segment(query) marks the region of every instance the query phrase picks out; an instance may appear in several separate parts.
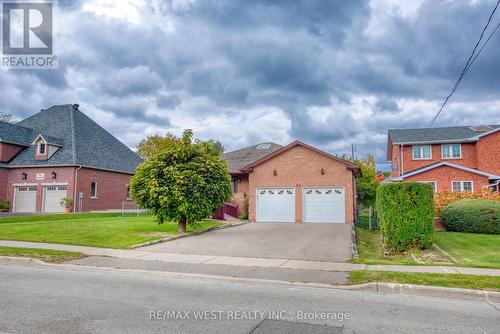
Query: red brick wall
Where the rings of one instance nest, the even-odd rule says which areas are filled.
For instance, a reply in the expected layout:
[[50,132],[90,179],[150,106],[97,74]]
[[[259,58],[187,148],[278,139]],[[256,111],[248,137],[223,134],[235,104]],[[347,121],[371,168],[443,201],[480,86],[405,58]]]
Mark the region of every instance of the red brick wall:
[[7,162],[9,161],[17,155],[23,148],[24,147],[16,145],[5,143],[0,143],[0,161],[3,162]]
[[483,187],[488,185],[489,182],[487,177],[483,176],[473,173],[446,166],[441,166],[425,172],[409,177],[405,178],[405,181],[437,181],[437,192],[446,191],[452,191],[451,184],[452,181],[473,181],[473,191],[480,191]]
[[[42,167],[38,168],[24,168],[8,169],[7,196],[11,204],[11,211],[13,204],[13,188],[15,184],[36,185],[38,189],[37,194],[37,202],[36,211],[41,213],[42,209],[43,189],[43,184],[62,183],[68,183],[68,188],[67,197],[73,198],[74,173],[75,167],[56,167],[50,168]],[[36,180],[36,173],[44,173],[44,180]],[[51,174],[53,171],[57,173],[56,179],[52,179]],[[27,175],[27,179],[23,180],[21,175],[24,171]]]
[[[327,157],[302,146],[296,146],[269,160],[255,167],[249,175],[249,219],[254,222],[256,218],[256,187],[279,187],[284,186],[295,187],[296,194],[295,213],[297,223],[302,223],[302,187],[311,186],[336,186],[345,187],[346,213],[345,211],[346,223],[352,223],[354,219],[354,203],[353,196],[354,188],[352,175],[352,171],[348,170],[344,164]],[[325,169],[325,174],[321,175],[321,168]],[[272,174],[275,169],[277,171],[277,175]]]
[[480,158],[478,160],[478,164],[477,168],[484,171],[498,175],[500,175],[500,130],[494,133],[480,138],[476,145],[477,149],[477,153]]
[[3,168],[0,168],[0,200],[8,200],[7,193],[8,174],[8,170]]
[[237,192],[233,194],[230,200],[231,203],[238,205],[239,211],[241,213],[243,213],[244,205],[244,194],[245,192],[248,196],[249,189],[249,185],[248,174],[241,174],[237,175],[234,176],[236,176],[241,180],[238,184]]
[[[122,209],[122,202],[127,200],[127,185],[132,175],[120,173],[85,168],[81,168],[77,173],[77,197],[75,200],[78,209],[78,194],[83,191],[83,211],[96,211],[112,209]],[[97,198],[90,198],[90,185],[92,181],[97,181]]]

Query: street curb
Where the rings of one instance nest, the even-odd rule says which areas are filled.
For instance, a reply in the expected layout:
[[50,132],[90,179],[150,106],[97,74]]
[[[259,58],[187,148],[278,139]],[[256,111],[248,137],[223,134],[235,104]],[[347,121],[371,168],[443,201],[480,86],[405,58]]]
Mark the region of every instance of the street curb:
[[237,221],[237,223],[224,223],[224,225],[209,228],[202,231],[181,234],[160,239],[151,241],[136,245],[134,245],[127,249],[134,249],[153,245],[179,239],[198,235],[217,230],[219,230],[239,226],[250,223],[246,221]]
[[200,279],[253,284],[265,284],[270,285],[275,284],[292,287],[301,288],[313,288],[332,289],[357,292],[367,292],[386,295],[403,295],[427,297],[465,300],[500,303],[500,292],[457,288],[452,288],[394,283],[373,282],[354,285],[332,285],[320,283],[308,283],[263,279],[189,273],[160,271],[137,269],[122,269],[110,267],[89,266],[84,265],[48,263],[38,259],[15,257],[0,256],[0,259],[4,259],[14,262],[23,262],[29,264],[37,264],[42,266],[58,268],[68,270],[97,270],[103,272],[118,272],[126,274],[139,274],[142,276],[160,276],[178,278]]

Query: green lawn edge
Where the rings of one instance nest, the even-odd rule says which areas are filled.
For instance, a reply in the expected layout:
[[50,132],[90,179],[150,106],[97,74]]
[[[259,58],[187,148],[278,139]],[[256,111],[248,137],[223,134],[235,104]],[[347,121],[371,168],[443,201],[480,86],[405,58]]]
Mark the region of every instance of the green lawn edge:
[[459,274],[418,273],[413,273],[388,271],[350,271],[349,283],[354,284],[358,284],[374,282],[385,283],[394,283],[418,285],[431,286],[435,286],[451,288],[460,288],[480,290],[500,291],[500,277],[496,276],[469,275]]
[[0,256],[13,257],[22,257],[33,258],[41,260],[45,262],[54,263],[61,263],[67,261],[79,259],[86,257],[86,255],[78,252],[62,251],[58,250],[42,249],[31,248],[11,247],[6,247],[0,246]]

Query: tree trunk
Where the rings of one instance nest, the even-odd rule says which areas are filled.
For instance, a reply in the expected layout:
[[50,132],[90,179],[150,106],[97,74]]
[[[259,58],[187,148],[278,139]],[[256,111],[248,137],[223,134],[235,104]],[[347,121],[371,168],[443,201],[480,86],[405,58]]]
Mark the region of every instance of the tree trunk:
[[186,219],[187,218],[183,217],[179,220],[178,225],[178,232],[184,233],[185,231],[186,233]]

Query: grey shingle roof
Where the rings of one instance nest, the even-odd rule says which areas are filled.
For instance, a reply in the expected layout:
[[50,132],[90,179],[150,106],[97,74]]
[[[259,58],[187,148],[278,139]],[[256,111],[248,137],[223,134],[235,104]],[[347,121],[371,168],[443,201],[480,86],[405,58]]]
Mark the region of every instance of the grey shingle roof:
[[[445,141],[452,141],[457,140],[457,141],[470,139],[485,132],[486,131],[476,131],[472,129],[472,126],[456,126],[452,127],[431,128],[429,129],[425,128],[411,129],[390,129],[388,132],[393,144],[404,143],[434,142]],[[488,125],[492,129],[500,128],[500,125]]]
[[[239,173],[240,169],[283,147],[279,144],[271,143],[262,143],[256,145],[223,154],[222,157],[223,160],[227,161],[228,165],[229,173]],[[269,147],[266,147],[266,144],[269,144]],[[259,146],[262,147],[258,149]],[[261,148],[264,146],[265,148]]]
[[30,145],[35,138],[34,131],[31,129],[27,128],[14,124],[0,121],[0,142],[13,143],[23,145]]
[[[130,173],[134,173],[138,164],[142,161],[140,157],[108,132],[80,111],[76,109],[71,105],[61,105],[48,108],[20,122],[16,125],[18,129],[27,128],[32,130],[32,136],[28,143],[29,147],[25,149],[9,163],[10,167],[57,165],[74,165],[114,170]],[[35,148],[31,143],[40,133],[47,142],[62,146],[47,160],[35,160]]]

